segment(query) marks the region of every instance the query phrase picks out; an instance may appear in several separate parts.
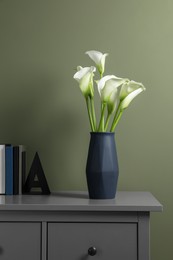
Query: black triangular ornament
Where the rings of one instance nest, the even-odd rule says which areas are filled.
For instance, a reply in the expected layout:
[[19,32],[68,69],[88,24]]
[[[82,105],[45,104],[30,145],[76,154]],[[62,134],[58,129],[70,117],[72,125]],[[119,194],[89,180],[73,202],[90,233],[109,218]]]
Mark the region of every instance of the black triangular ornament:
[[[25,183],[24,189],[24,193],[35,194],[41,194],[46,195],[50,194],[50,192],[47,181],[45,177],[45,176],[41,163],[38,153],[36,151],[36,153],[33,160],[28,176]],[[32,191],[33,188],[38,188],[42,190],[40,191]]]

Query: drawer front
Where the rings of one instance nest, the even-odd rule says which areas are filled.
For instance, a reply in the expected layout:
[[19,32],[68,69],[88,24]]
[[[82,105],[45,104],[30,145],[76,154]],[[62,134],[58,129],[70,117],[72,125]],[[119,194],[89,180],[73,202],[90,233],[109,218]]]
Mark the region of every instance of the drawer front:
[[[89,259],[98,260],[137,260],[137,224],[133,223],[48,223],[48,260],[85,260]],[[95,256],[90,256],[88,252],[89,247],[90,249],[90,254],[95,253]],[[94,250],[95,247],[96,253]]]
[[40,260],[40,251],[41,243],[40,245],[41,237],[41,224],[39,223],[13,223],[1,222],[0,225],[0,259],[3,260]]

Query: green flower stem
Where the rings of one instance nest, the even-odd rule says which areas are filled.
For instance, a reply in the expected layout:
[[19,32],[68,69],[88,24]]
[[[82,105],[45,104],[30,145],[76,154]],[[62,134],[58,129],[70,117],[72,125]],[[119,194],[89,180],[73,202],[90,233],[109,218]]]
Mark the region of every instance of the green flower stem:
[[[114,132],[115,130],[115,123],[117,125],[116,121],[117,121],[118,116],[120,112],[120,108],[121,102],[120,102],[117,108],[114,118],[112,123],[111,130],[109,131]],[[119,121],[119,120],[118,119],[118,121]]]
[[123,111],[120,111],[120,112],[113,126],[112,131],[113,132],[114,132],[117,125],[122,115]]
[[94,130],[94,126],[92,118],[91,110],[90,105],[90,101],[89,97],[86,97],[86,101],[88,114],[91,128],[92,132],[96,131]]
[[95,111],[94,102],[93,98],[90,99],[91,103],[91,109],[93,124],[95,132],[96,130],[96,126],[97,128],[96,123],[96,118]]
[[[105,122],[104,117],[103,115],[102,122],[102,130],[104,127],[104,120]],[[104,105],[105,104],[101,103],[101,114],[102,116],[102,111],[104,107]]]
[[103,103],[102,106],[101,117],[99,125],[98,132],[104,132],[105,131],[104,126],[104,114],[106,106],[106,103]]
[[[122,115],[123,111],[122,110],[118,113],[120,114],[116,113],[117,117],[116,118],[113,123],[110,131],[113,132],[114,132],[117,125]],[[117,115],[117,114],[118,114],[119,115]]]
[[107,130],[108,126],[111,115],[111,113],[108,113],[105,125],[105,133]]

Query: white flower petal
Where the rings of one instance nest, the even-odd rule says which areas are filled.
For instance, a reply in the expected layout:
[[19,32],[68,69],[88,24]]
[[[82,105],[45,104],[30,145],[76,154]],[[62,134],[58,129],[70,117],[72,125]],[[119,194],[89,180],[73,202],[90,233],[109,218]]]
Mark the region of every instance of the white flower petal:
[[105,67],[105,60],[107,55],[109,54],[106,54],[108,53],[104,54],[98,51],[92,50],[91,51],[87,51],[85,54],[89,55],[89,56],[96,64],[100,74],[103,75]]
[[100,95],[103,102],[108,102],[109,97],[115,89],[119,87],[123,84],[126,79],[120,78],[113,75],[106,75],[108,76],[104,76],[97,84],[98,84],[98,90]]
[[89,72],[90,71],[90,67],[84,67],[86,68],[82,68],[75,73],[73,78],[77,80],[79,82],[85,74]]
[[130,82],[129,80],[123,84],[121,90],[120,95],[120,99],[121,101],[127,96],[134,91],[140,88],[143,90],[145,90],[145,88],[142,83],[136,82],[132,80]]
[[102,55],[100,63],[101,67],[102,69],[103,67],[103,71],[104,73],[105,63],[106,56],[108,56],[108,53]]
[[103,55],[102,53],[94,50],[90,50],[92,51],[88,51],[84,54],[90,55],[88,56],[97,64],[95,65],[99,65],[101,61],[101,59]]
[[141,93],[144,89],[140,88],[132,92],[127,96],[125,97],[121,103],[120,108],[122,110],[126,109],[134,98]]
[[109,97],[109,102],[107,103],[108,113],[112,113],[116,110],[115,109],[119,102],[119,96],[120,88],[116,88],[111,94]]
[[81,66],[78,66],[77,69],[80,69],[75,73],[73,78],[77,80],[78,82],[82,79],[85,74],[86,76],[86,73],[91,72],[95,72],[96,70],[96,68],[92,66],[90,67],[86,67],[82,68]]
[[114,79],[109,79],[106,83],[104,88],[102,90],[102,98],[104,102],[109,102],[110,96],[114,93],[112,92],[117,92],[117,88],[123,83],[119,83],[119,81],[117,81]]
[[89,72],[85,74],[80,81],[80,87],[82,91],[84,94],[87,93],[89,87],[91,76],[91,72],[90,74]]
[[85,97],[89,96],[93,96],[94,94],[93,83],[93,79],[94,73],[96,69],[94,66],[82,68],[81,66],[78,66],[78,70],[79,69],[75,74],[73,78],[79,82],[79,86],[81,90]]
[[101,97],[101,92],[104,87],[106,82],[111,79],[116,78],[114,75],[107,75],[108,76],[104,76],[103,78],[100,79],[102,80],[97,81],[98,89],[98,91]]

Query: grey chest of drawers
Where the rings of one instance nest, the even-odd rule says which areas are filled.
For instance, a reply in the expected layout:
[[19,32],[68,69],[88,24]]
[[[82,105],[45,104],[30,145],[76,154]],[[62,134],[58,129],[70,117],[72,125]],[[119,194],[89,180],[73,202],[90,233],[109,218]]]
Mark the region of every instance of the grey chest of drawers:
[[53,194],[49,196],[34,195],[0,196],[0,260],[91,260],[149,260],[149,223],[151,211],[162,211],[162,205],[148,192],[118,192],[115,200],[89,200],[87,194],[83,192],[60,192],[62,193]]

